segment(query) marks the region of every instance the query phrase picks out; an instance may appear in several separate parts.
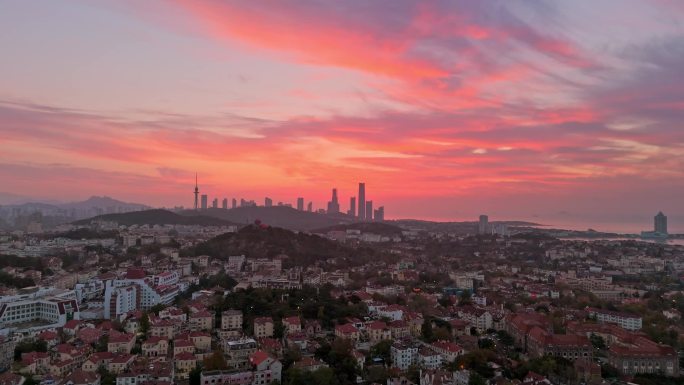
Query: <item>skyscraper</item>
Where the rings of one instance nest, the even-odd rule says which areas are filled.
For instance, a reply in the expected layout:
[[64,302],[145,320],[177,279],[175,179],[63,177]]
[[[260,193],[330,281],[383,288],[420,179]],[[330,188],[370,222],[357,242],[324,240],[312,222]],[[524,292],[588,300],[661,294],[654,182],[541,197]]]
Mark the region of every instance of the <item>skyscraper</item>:
[[350,200],[350,207],[348,211],[348,215],[355,217],[356,215],[356,197],[351,197]]
[[478,230],[478,234],[485,234],[487,233],[488,223],[488,216],[486,215],[480,215],[479,220]]
[[222,208],[225,210],[229,209],[228,208],[228,202],[227,198],[224,198],[222,201]]
[[218,198],[214,198],[212,202],[212,208],[217,209],[218,207]]
[[662,234],[666,234],[668,233],[667,224],[667,216],[666,216],[661,212],[659,212],[654,218],[654,231]]
[[365,189],[365,183],[359,183],[358,200],[358,218],[362,220],[366,219],[366,213],[365,208],[366,210]]
[[307,210],[308,212],[312,212],[313,210],[313,205],[312,207],[313,203],[311,202],[309,202],[307,206]]
[[297,197],[297,210],[302,211],[304,211],[304,199],[303,197],[299,197],[298,199]]
[[208,197],[206,194],[202,194],[204,195],[201,195],[201,208],[202,210],[206,210],[208,206],[207,207],[208,201]]
[[232,198],[232,207],[234,210],[237,206],[237,202],[236,198]]
[[271,207],[273,206],[273,202],[271,198],[267,197],[266,197],[264,201],[264,206],[267,207]]
[[373,202],[374,201],[370,200],[366,202],[365,207],[365,219],[370,221],[371,220],[373,219]]
[[333,187],[332,193],[332,197],[331,201],[328,202],[328,206],[327,213],[330,214],[334,214],[339,213],[339,208],[340,210],[339,203],[337,193],[337,189]]
[[196,185],[194,191],[194,209],[197,210],[198,210],[198,198],[199,192],[197,178],[197,173],[196,175]]
[[374,220],[377,221],[384,221],[384,206],[380,206],[379,208],[375,210],[374,215]]

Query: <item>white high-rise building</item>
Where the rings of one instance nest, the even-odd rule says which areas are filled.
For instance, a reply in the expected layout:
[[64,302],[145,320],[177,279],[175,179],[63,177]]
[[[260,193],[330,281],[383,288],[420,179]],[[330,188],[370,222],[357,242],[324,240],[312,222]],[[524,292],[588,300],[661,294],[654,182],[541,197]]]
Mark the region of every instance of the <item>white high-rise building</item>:
[[116,287],[112,285],[112,281],[108,281],[105,291],[104,298],[104,319],[116,319],[129,312],[137,310],[138,306],[137,300],[139,295],[139,286],[134,284],[124,286]]

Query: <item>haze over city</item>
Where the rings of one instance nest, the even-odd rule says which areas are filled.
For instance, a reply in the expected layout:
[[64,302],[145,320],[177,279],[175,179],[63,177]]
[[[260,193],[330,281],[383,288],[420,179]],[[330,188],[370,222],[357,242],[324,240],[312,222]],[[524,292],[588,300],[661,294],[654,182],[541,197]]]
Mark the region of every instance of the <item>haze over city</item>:
[[662,0],[577,1],[567,2],[534,1],[322,2],[317,1],[247,2],[217,1],[54,1],[44,2],[4,1],[0,4],[0,74],[0,192],[46,200],[75,201],[99,194],[157,207],[191,206],[195,172],[199,173],[201,188],[213,197],[243,197],[260,201],[266,196],[293,204],[300,195],[324,209],[332,188],[337,188],[344,207],[362,180],[387,209],[387,218],[420,218],[436,220],[472,220],[483,212],[499,218],[617,231],[648,229],[653,216],[661,210],[669,216],[672,231],[683,232],[684,112],[682,2]]

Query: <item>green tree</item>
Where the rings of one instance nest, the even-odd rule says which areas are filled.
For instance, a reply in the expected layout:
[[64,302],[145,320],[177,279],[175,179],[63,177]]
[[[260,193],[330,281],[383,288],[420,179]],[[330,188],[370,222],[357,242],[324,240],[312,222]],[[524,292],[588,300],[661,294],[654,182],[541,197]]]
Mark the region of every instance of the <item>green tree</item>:
[[497,336],[503,345],[507,346],[511,346],[514,344],[514,340],[512,336],[507,332],[504,330],[499,330],[501,331],[497,331]]
[[589,338],[591,343],[594,348],[604,350],[606,349],[606,344],[604,338],[599,335],[592,333]]
[[472,371],[469,378],[468,385],[486,385],[485,379],[479,374],[476,372]]
[[374,365],[369,367],[366,371],[366,375],[365,377],[367,382],[372,383],[376,383],[385,384],[390,375],[389,371],[386,367],[378,365]]
[[225,358],[223,354],[220,350],[215,350],[212,355],[205,358],[203,362],[204,366],[204,369],[209,370],[224,370],[229,369]]
[[104,352],[108,351],[108,347],[109,337],[106,335],[102,335],[98,340],[95,346],[95,350],[98,352]]
[[421,327],[421,335],[424,340],[430,342],[432,342],[433,338],[433,331],[431,321],[428,316],[426,317]]
[[282,322],[282,319],[279,319],[275,321],[274,328],[274,337],[278,339],[280,339],[284,337],[285,332],[285,328]]
[[148,331],[149,331],[150,325],[149,316],[147,312],[143,312],[143,313],[140,320],[139,330],[143,335],[147,335]]
[[391,361],[391,352],[392,340],[382,340],[376,344],[371,347],[370,354],[371,358],[382,358],[384,363],[387,364]]
[[323,367],[316,370],[311,373],[312,376],[313,384],[320,385],[335,385],[339,383],[334,371],[330,368],[326,367]]
[[14,360],[20,360],[23,353],[38,352],[47,352],[47,345],[46,341],[40,340],[30,341],[25,341],[20,343],[15,347],[14,356]]
[[479,347],[482,349],[495,350],[495,344],[493,340],[489,338],[483,338],[478,341]]
[[196,367],[189,372],[189,385],[201,385],[201,374],[202,370],[200,366],[198,364]]

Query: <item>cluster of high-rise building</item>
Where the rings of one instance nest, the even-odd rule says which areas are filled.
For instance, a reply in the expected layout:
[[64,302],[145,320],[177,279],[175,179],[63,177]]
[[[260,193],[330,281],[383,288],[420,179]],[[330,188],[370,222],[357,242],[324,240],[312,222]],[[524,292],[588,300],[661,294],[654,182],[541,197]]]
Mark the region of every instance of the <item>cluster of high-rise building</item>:
[[[358,197],[352,196],[350,200],[349,208],[347,212],[347,215],[357,218],[360,220],[369,220],[384,221],[384,206],[381,206],[374,210],[372,200],[366,200],[365,187],[365,183],[359,183]],[[328,208],[327,213],[335,214],[340,212],[340,207],[336,188],[332,189],[332,199],[328,203]]]
[[[370,220],[384,221],[384,205],[374,209],[372,200],[366,200],[365,187],[365,183],[359,183],[358,196],[354,196],[350,197],[350,204],[346,214],[361,220]],[[214,198],[209,207],[208,194],[200,194],[196,177],[196,185],[194,191],[194,210],[219,209],[219,198]],[[341,213],[340,205],[337,190],[337,188],[333,188],[331,200],[327,204],[327,208],[318,210],[317,213],[337,214]],[[227,198],[223,198],[221,208],[224,209],[243,207],[257,206],[256,201],[241,199],[238,207],[238,202],[234,197],[230,206]],[[313,202],[309,201],[305,206],[305,199],[302,197],[298,197],[296,203],[296,209],[302,211],[313,212]],[[273,198],[265,197],[264,202],[264,207],[270,207],[274,206]],[[277,202],[277,206],[293,207],[290,203]]]

